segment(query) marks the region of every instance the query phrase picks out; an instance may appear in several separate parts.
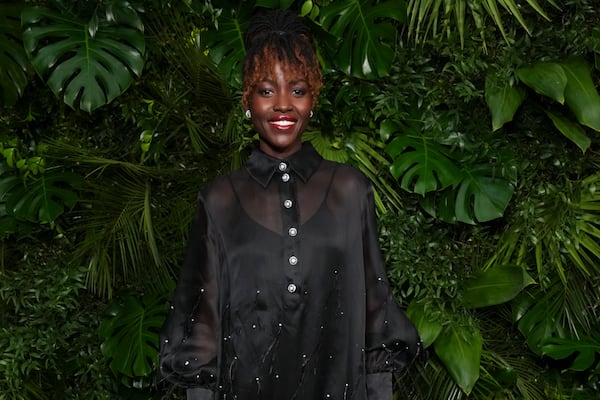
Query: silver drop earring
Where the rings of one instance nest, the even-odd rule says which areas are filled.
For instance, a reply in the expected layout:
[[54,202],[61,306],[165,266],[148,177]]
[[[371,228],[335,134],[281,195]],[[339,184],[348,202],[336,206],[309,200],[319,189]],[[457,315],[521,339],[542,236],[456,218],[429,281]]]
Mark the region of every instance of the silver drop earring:
[[245,113],[246,118],[249,119],[251,118],[251,112],[248,108]]
[[311,109],[309,116],[309,118],[312,118],[314,114],[313,115],[313,111]]

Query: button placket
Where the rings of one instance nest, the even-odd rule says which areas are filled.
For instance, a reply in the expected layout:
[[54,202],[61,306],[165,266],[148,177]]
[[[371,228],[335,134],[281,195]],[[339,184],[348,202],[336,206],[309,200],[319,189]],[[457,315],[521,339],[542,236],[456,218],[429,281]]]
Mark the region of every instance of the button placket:
[[287,283],[286,291],[290,295],[296,296],[298,292],[299,272],[298,266],[301,264],[298,255],[298,231],[297,227],[298,225],[299,215],[297,207],[295,185],[295,178],[291,173],[288,162],[283,161],[279,163],[277,168],[280,174],[279,189],[282,207],[282,222],[284,231],[283,242],[284,252],[283,252]]

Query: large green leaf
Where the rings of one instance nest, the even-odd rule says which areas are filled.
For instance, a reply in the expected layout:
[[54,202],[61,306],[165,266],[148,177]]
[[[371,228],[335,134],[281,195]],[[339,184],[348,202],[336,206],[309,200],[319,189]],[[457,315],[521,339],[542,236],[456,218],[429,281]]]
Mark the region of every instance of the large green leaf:
[[546,115],[551,119],[554,125],[563,135],[574,143],[585,153],[591,144],[591,140],[586,134],[584,129],[579,125],[571,120],[564,117],[560,115],[553,113],[549,111],[546,111]]
[[514,86],[506,81],[501,81],[491,74],[486,77],[485,92],[485,97],[487,104],[492,116],[492,125],[493,131],[500,129],[506,123],[512,120],[515,113],[525,98],[525,92],[523,88]]
[[75,190],[81,185],[82,180],[80,176],[69,172],[47,172],[23,185],[18,186],[14,186],[14,177],[12,183],[3,182],[11,187],[11,191],[4,196],[6,211],[9,215],[14,215],[17,219],[43,223],[52,224],[56,219],[60,215],[68,208],[73,208],[79,199],[78,195]]
[[542,353],[556,360],[571,359],[571,364],[569,368],[576,371],[584,371],[598,365],[597,354],[600,354],[600,341],[590,337],[587,337],[576,340],[567,338],[551,338],[544,341],[542,347]]
[[496,266],[496,267],[479,272],[474,275],[472,279],[467,282],[463,295],[463,301],[465,305],[470,308],[486,307],[504,303],[511,300],[516,296],[527,286],[535,282],[529,275],[524,268],[512,266]]
[[463,167],[462,181],[454,187],[449,187],[439,193],[431,193],[424,198],[421,204],[428,213],[449,223],[453,223],[457,221],[472,224],[494,220],[502,216],[512,197],[516,175],[516,170],[511,159],[502,165],[482,164],[471,168]]
[[349,75],[364,78],[376,78],[388,75],[394,56],[393,44],[397,34],[397,29],[388,21],[406,22],[406,4],[400,0],[383,2],[375,4],[368,0],[346,0],[333,2],[321,10],[320,17],[320,22],[325,30],[339,39],[339,45],[335,57],[338,68]]
[[442,361],[455,381],[464,392],[469,394],[472,390],[479,377],[480,361],[483,344],[483,340],[478,329],[472,326],[465,327],[453,325],[449,325],[438,338],[435,343],[435,352]]
[[25,9],[22,14],[22,23],[26,27],[23,36],[26,51],[32,59],[33,66],[40,75],[46,79],[49,86],[56,96],[62,97],[65,103],[74,108],[78,108],[90,112],[108,103],[123,93],[133,81],[135,76],[140,76],[144,65],[145,42],[137,14],[128,3],[123,2],[120,7],[112,7],[104,17],[97,17],[87,22],[56,11],[40,7],[33,7]]
[[15,104],[17,100],[21,97],[28,82],[28,72],[30,65],[24,50],[21,38],[21,33],[20,14],[23,7],[23,3],[10,3],[6,4],[0,4],[0,105],[10,106]]
[[582,59],[578,58],[574,58],[560,63],[565,71],[567,78],[567,84],[565,90],[565,97],[566,103],[573,112],[580,123],[600,132],[600,97],[594,85],[591,75],[589,65]]
[[153,374],[157,366],[159,342],[159,331],[165,319],[164,299],[158,296],[151,297],[147,295],[140,299],[133,294],[129,293],[114,300],[106,310],[107,318],[100,324],[99,333],[104,340],[101,346],[103,354],[110,359],[110,367],[115,372],[137,380],[138,384],[150,384],[143,379]]
[[401,179],[401,187],[405,190],[423,195],[428,192],[440,190],[459,182],[463,177],[461,171],[445,153],[443,147],[425,136],[401,135],[393,139],[384,149],[394,160],[390,169],[393,176],[397,179]]
[[442,332],[443,326],[440,322],[433,319],[427,314],[427,311],[423,304],[417,302],[414,299],[409,305],[406,311],[407,315],[414,324],[420,336],[420,338],[424,345],[424,347],[428,347],[435,342],[441,332]]
[[501,171],[496,171],[492,166],[485,164],[476,167],[466,172],[465,177],[459,186],[456,194],[455,205],[456,220],[468,223],[474,223],[474,219],[480,222],[486,222],[498,218],[502,216],[512,196],[514,189],[512,180],[502,175]]
[[564,96],[567,83],[567,76],[564,70],[559,64],[551,62],[539,62],[534,65],[518,69],[517,73],[521,81],[541,95],[549,97],[563,105],[565,100]]

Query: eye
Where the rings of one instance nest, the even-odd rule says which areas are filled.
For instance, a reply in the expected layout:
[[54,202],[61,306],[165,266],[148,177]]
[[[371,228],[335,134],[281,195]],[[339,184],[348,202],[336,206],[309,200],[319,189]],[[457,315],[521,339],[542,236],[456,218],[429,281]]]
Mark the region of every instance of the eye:
[[272,90],[268,88],[259,88],[258,91],[259,95],[266,97],[267,97],[273,94],[273,90]]
[[301,97],[305,95],[307,92],[307,90],[303,88],[297,88],[292,90],[293,94],[293,95],[297,97]]

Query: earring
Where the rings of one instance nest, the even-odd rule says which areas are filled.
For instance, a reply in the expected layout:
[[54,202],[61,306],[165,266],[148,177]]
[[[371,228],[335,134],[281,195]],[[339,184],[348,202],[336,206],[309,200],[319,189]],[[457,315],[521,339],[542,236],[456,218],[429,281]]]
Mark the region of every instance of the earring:
[[245,113],[246,118],[249,119],[251,118],[251,112],[248,108]]
[[309,118],[312,118],[314,114],[313,115],[313,111],[311,109],[309,116]]

